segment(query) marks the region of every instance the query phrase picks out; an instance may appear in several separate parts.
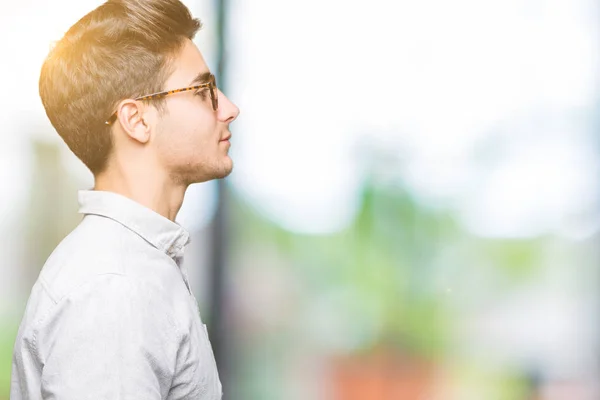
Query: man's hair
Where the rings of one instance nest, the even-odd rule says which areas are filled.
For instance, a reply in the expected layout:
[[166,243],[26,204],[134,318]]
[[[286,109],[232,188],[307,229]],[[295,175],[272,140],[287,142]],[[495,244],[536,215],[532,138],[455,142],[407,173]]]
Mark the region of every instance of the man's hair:
[[[113,147],[111,128],[105,123],[121,100],[160,91],[173,70],[172,61],[187,39],[192,39],[201,27],[200,21],[192,17],[187,7],[178,0],[109,0],[85,16],[72,26],[50,52],[42,67],[39,85],[39,93],[47,114],[54,128],[77,157],[96,175],[105,169]],[[152,103],[164,112],[161,100]]]

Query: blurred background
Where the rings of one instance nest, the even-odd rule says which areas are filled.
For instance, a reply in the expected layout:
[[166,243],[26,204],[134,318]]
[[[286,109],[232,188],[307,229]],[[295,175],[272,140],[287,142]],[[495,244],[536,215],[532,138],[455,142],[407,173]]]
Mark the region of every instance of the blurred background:
[[[278,0],[186,1],[190,10],[205,23],[196,40],[224,91],[243,111],[232,127],[233,174],[224,181],[195,185],[189,189],[178,220],[193,234],[185,259],[204,321],[209,325],[227,400],[414,400],[513,400],[600,399],[600,276],[598,272],[600,231],[600,165],[599,2],[590,0],[420,0]],[[8,399],[13,341],[32,286],[49,253],[78,222],[77,190],[93,187],[91,173],[71,154],[47,120],[36,89],[41,65],[51,46],[78,19],[103,2],[99,0],[24,0],[0,3],[0,106],[0,399]]]

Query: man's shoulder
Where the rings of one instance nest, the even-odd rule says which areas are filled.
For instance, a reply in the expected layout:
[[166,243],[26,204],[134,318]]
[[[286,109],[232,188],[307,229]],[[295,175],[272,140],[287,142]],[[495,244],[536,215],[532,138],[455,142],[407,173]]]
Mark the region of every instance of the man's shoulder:
[[77,287],[82,285],[100,275],[108,274],[127,275],[119,259],[120,249],[123,239],[120,234],[118,228],[112,227],[104,221],[84,218],[80,224],[58,244],[45,263],[41,270],[39,280],[45,283],[46,288],[57,300]]
[[[42,268],[38,280],[43,283],[47,292],[57,301],[75,291],[93,282],[104,281],[106,276],[120,276],[138,286],[155,286],[155,292],[168,292],[170,282],[178,278],[172,275],[176,272],[168,263],[168,257],[135,234],[115,221],[101,217],[86,217],[55,249]],[[102,286],[97,286],[95,290],[101,290]]]

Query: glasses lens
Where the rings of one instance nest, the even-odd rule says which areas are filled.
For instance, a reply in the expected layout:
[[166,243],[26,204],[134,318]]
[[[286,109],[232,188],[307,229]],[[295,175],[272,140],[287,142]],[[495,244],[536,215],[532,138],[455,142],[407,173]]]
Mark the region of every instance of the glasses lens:
[[218,107],[218,92],[215,78],[213,77],[212,82],[211,80],[212,85],[210,87],[210,94],[212,102],[213,110],[217,111]]

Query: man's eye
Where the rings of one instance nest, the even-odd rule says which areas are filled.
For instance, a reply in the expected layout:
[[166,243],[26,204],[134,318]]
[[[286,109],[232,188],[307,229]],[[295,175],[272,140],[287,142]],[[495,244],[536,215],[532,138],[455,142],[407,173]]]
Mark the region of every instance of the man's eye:
[[194,92],[194,95],[199,96],[203,98],[206,98],[206,92],[208,92],[204,89],[199,89]]

